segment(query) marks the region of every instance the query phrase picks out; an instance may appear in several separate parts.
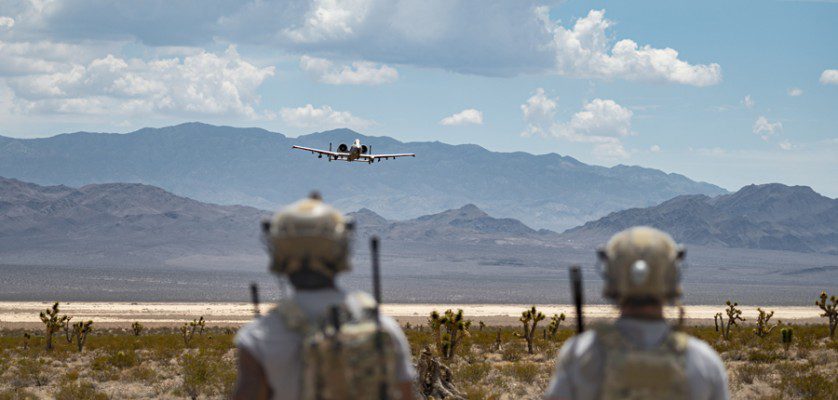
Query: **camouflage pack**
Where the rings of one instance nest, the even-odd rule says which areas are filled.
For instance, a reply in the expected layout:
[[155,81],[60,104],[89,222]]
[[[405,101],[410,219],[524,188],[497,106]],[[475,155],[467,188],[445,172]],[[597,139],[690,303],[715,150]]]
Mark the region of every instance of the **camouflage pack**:
[[300,333],[303,337],[300,352],[303,363],[302,367],[301,400],[345,400],[349,399],[366,400],[399,399],[398,382],[395,371],[397,363],[396,343],[392,337],[381,329],[375,318],[374,308],[375,302],[368,294],[356,292],[348,296],[347,303],[335,307],[321,321],[309,321],[299,307],[291,300],[280,302],[278,311],[289,328]]
[[600,399],[686,399],[690,398],[686,373],[686,363],[685,354],[688,336],[682,332],[671,331],[658,347],[650,349],[639,349],[624,339],[618,330],[612,326],[602,326],[595,329],[597,334],[596,338],[605,354],[604,379]]

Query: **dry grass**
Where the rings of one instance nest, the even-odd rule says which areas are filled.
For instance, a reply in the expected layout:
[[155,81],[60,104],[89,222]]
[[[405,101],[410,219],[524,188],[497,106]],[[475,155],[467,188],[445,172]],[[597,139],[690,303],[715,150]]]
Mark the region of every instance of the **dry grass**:
[[[149,329],[137,338],[128,330],[113,329],[93,331],[84,351],[80,353],[64,340],[55,340],[56,349],[45,352],[42,332],[31,331],[26,349],[23,330],[0,331],[0,400],[46,398],[72,399],[189,398],[227,398],[235,382],[235,352],[232,342],[233,332],[228,328],[207,328],[203,335],[196,335],[188,350],[176,329]],[[787,399],[834,399],[838,390],[835,373],[838,368],[838,342],[823,338],[827,328],[823,325],[793,326],[795,342],[787,352],[781,347],[779,329],[764,338],[756,337],[747,326],[735,331],[730,341],[721,341],[712,327],[690,327],[687,332],[708,342],[721,353],[728,370],[733,399],[760,398]],[[456,386],[470,399],[539,399],[549,381],[557,350],[573,332],[564,328],[555,338],[545,339],[538,333],[535,354],[527,354],[525,341],[513,335],[519,327],[496,328],[488,327],[480,331],[475,329],[464,340],[455,358],[450,363]],[[414,356],[425,346],[433,343],[429,330],[412,328],[406,331]],[[496,349],[497,330],[501,332],[501,347]]]

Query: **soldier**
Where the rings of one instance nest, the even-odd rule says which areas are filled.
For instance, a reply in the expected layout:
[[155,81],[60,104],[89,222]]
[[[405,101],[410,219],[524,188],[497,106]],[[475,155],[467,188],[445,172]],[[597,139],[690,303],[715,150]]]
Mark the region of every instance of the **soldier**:
[[722,361],[714,350],[702,341],[671,329],[663,318],[663,305],[681,297],[679,264],[686,253],[666,233],[647,227],[635,227],[616,234],[598,254],[604,266],[604,296],[616,302],[621,314],[613,324],[600,326],[568,340],[560,350],[556,370],[545,396],[548,400],[571,399],[672,399],[723,400],[728,398],[726,373]]
[[377,318],[371,311],[376,304],[370,296],[361,292],[347,292],[336,286],[335,275],[350,269],[349,251],[352,227],[340,213],[314,195],[282,210],[263,226],[271,259],[270,272],[287,277],[293,288],[292,298],[280,302],[270,313],[242,327],[235,339],[239,357],[236,399],[393,399],[412,400],[416,372],[411,364],[409,344],[397,323],[389,317]]

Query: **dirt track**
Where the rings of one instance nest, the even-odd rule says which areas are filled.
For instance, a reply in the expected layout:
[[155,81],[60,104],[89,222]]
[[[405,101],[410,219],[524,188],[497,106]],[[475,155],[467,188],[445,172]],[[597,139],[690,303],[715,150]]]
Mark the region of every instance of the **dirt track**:
[[[61,302],[61,311],[79,320],[93,319],[100,327],[128,327],[134,320],[149,326],[174,326],[203,315],[210,325],[242,325],[253,317],[253,306],[247,303],[131,303],[109,302]],[[485,304],[387,304],[383,306],[383,313],[394,317],[402,323],[423,324],[432,310],[438,310],[463,308],[468,318],[491,325],[516,325],[520,313],[529,305]],[[42,326],[37,314],[52,304],[47,302],[0,302],[0,328],[36,328]],[[817,307],[765,306],[762,309],[775,311],[774,319],[798,323],[821,323]],[[723,310],[722,306],[695,305],[686,307],[687,324],[712,324],[713,315]],[[610,305],[591,305],[584,308],[585,317],[590,320],[614,318],[617,311]],[[574,313],[571,305],[536,305],[544,314],[565,313],[572,321]],[[756,317],[756,307],[742,306],[743,316],[751,323]],[[677,318],[677,309],[671,307],[666,310],[667,318]],[[261,312],[266,312],[274,305],[262,304]]]

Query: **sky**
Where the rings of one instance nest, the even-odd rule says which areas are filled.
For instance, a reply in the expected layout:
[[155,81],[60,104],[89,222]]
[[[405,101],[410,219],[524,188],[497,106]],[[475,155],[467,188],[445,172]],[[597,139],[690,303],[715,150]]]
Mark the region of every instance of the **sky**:
[[748,184],[774,182],[808,186],[829,197],[838,195],[838,1],[535,1],[251,0],[151,0],[136,3],[116,0],[0,0],[0,135],[23,138],[45,137],[78,130],[125,133],[144,127],[160,127],[190,121],[267,129],[292,136],[341,127],[405,141],[438,141],[455,144],[474,143],[494,151],[562,154],[596,165],[638,165],[679,173],[733,190]]

